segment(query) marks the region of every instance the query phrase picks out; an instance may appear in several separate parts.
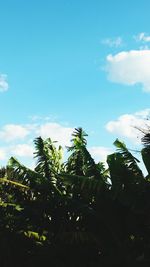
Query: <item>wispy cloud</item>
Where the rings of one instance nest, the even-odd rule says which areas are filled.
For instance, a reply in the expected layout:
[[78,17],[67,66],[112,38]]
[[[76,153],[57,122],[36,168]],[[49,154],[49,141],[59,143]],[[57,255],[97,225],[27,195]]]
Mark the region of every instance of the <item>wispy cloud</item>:
[[15,156],[24,157],[31,157],[32,159],[34,150],[33,146],[29,145],[31,144],[26,144],[27,143],[23,144],[19,144],[12,148],[11,151]]
[[150,127],[150,122],[148,119],[150,116],[150,109],[144,109],[144,110],[130,114],[124,114],[119,117],[115,120],[109,121],[105,126],[108,132],[115,134],[118,136],[125,137],[127,138],[134,143],[140,143],[141,138],[143,134],[142,133],[139,129],[146,130]]
[[32,123],[21,125],[23,124],[7,124],[0,127],[0,159],[1,161],[6,163],[6,162],[11,156],[15,156],[22,161],[26,160],[32,163],[34,161],[30,158],[33,158],[33,154],[34,148],[33,141],[36,137],[41,136],[43,139],[51,137],[52,141],[57,141],[56,146],[60,145],[65,148],[65,146],[69,146],[70,144],[71,135],[73,131],[73,128],[65,126],[59,123],[49,122],[47,122],[47,118],[43,118],[43,121],[42,118],[36,118],[36,123],[34,122],[30,122]]
[[138,42],[143,42],[147,43],[150,42],[150,35],[149,35],[144,32],[139,33],[138,35],[134,36],[134,39]]
[[95,159],[96,162],[101,162],[99,161],[106,162],[107,156],[112,153],[113,153],[113,150],[111,148],[99,146],[93,146],[95,147],[91,147],[90,146],[89,151],[94,159]]
[[54,141],[58,141],[58,143],[64,147],[64,146],[68,146],[70,143],[71,135],[73,131],[73,128],[63,126],[57,123],[53,123],[48,122],[41,125],[36,129],[36,134],[42,136],[43,138],[47,138],[49,137]]
[[14,124],[7,124],[3,126],[0,130],[0,139],[1,139],[6,142],[10,142],[16,140],[24,139],[29,133],[28,127],[20,125]]
[[132,86],[137,84],[141,84],[144,91],[150,92],[150,50],[133,50],[129,51],[123,51],[113,56],[112,54],[108,55],[106,61],[107,59],[106,71],[108,74],[108,78],[110,81],[118,83]]
[[107,46],[112,47],[116,47],[114,48],[120,47],[123,43],[123,41],[121,37],[118,37],[114,38],[106,38],[101,41],[101,43]]
[[0,140],[3,140],[3,142],[9,142],[23,140],[28,137],[31,136],[35,137],[37,136],[41,136],[42,138],[46,138],[50,137],[53,141],[58,141],[59,145],[65,146],[69,144],[69,141],[71,137],[72,131],[73,133],[73,128],[61,125],[62,124],[51,122],[43,122],[43,124],[40,120],[40,122],[27,124],[23,125],[19,124],[7,124],[1,127],[0,130]]
[[0,148],[0,160],[2,161],[7,159],[7,154],[4,148]]
[[3,92],[8,90],[9,86],[7,80],[7,75],[5,74],[0,74],[0,92]]

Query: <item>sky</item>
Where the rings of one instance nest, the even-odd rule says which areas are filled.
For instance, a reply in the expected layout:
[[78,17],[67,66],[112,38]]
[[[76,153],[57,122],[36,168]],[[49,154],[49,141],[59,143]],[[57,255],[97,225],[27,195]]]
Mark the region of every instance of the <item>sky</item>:
[[106,160],[106,155],[114,151],[113,143],[117,137],[126,143],[129,148],[138,150],[140,145],[141,132],[134,127],[145,128],[150,125],[149,121],[150,111],[150,18],[149,14],[150,6],[150,0],[137,1],[105,0],[32,0],[28,1],[12,0],[0,0],[0,85],[0,166],[5,165],[10,156],[14,156],[29,167],[33,167],[33,152],[34,148],[33,141],[38,135],[44,138],[51,137],[64,147],[70,143],[71,134],[75,127],[82,127],[88,134],[88,148],[96,161]]

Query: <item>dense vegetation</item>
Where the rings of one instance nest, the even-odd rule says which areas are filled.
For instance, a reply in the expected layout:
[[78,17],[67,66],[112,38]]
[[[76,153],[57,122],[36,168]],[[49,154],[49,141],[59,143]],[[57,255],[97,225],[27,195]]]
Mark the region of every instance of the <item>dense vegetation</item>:
[[72,145],[68,148],[69,156],[66,162],[62,163],[62,147],[56,148],[55,143],[48,139],[44,140],[40,137],[35,139],[35,156],[37,164],[34,170],[29,169],[13,158],[9,160],[8,165],[0,170],[0,266],[5,267],[32,267],[37,266],[67,267],[128,266],[150,266],[150,134],[145,134],[142,141],[144,147],[141,152],[142,158],[148,173],[145,178],[138,165],[138,161],[130,152],[124,144],[117,139],[114,144],[117,148],[116,152],[107,156],[108,169],[101,163],[96,164],[87,149],[86,134],[81,128],[75,130],[72,136]]

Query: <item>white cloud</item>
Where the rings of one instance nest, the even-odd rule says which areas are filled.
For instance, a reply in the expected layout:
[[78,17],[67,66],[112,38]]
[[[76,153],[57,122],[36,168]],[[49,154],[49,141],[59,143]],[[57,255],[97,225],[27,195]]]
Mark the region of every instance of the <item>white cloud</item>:
[[111,54],[107,56],[107,63],[106,70],[108,74],[108,78],[110,81],[122,84],[129,85],[141,84],[143,88],[144,91],[150,92],[150,50],[133,50],[129,51],[124,51],[117,54],[113,56]]
[[150,109],[146,109],[141,111],[140,111],[133,114],[126,114],[122,115],[117,119],[113,121],[109,121],[106,125],[106,129],[111,133],[117,134],[117,135],[128,138],[129,139],[133,142],[135,143],[139,143],[142,136],[142,132],[137,129],[139,129],[146,130],[149,126],[150,128],[150,122],[148,119],[150,115]]
[[116,47],[116,48],[121,46],[123,43],[123,41],[121,37],[116,37],[118,38],[107,38],[102,40],[101,43],[110,47]]
[[33,122],[44,122],[44,121],[46,122],[50,121],[48,122],[56,121],[57,117],[56,115],[43,116],[35,115],[31,115],[33,116],[29,116],[29,119]]
[[70,143],[71,135],[74,129],[66,126],[62,126],[62,125],[58,123],[48,122],[43,122],[45,123],[39,122],[41,123],[32,123],[23,125],[19,124],[7,124],[0,128],[0,139],[6,142],[16,141],[16,142],[23,139],[27,140],[27,138],[30,134],[30,138],[34,139],[35,137],[40,136],[45,139],[46,138],[50,137],[53,141],[56,141],[63,146],[71,144]]
[[34,148],[30,145],[26,144],[19,144],[17,145],[12,149],[12,153],[17,156],[24,157],[33,157]]
[[0,152],[0,160],[6,160],[7,157],[5,149],[2,149],[1,147]]
[[107,156],[112,153],[113,153],[112,149],[105,147],[100,146],[97,146],[89,148],[89,151],[94,159],[95,159],[96,162],[103,161],[101,162],[106,162]]
[[32,123],[23,125],[19,124],[9,124],[3,125],[0,129],[0,145],[3,145],[4,141],[5,143],[5,147],[1,147],[0,150],[0,160],[4,160],[4,162],[8,162],[7,161],[11,156],[15,156],[23,159],[20,160],[26,163],[23,164],[32,165],[33,161],[32,160],[33,156],[34,148],[33,140],[37,137],[40,136],[44,139],[49,137],[54,141],[58,141],[55,146],[62,145],[63,147],[71,145],[70,144],[71,135],[74,129],[70,127],[64,126],[58,123],[47,122],[44,118],[41,122],[41,120],[36,123]]
[[136,37],[135,35],[134,38],[136,41],[149,42],[150,42],[150,36],[144,32],[139,33]]
[[6,74],[0,74],[0,92],[2,92],[7,91],[9,86],[8,87],[7,76]]
[[23,139],[29,134],[29,130],[25,127],[20,125],[14,124],[6,124],[8,125],[4,125],[0,131],[0,139],[2,139],[4,141],[9,142],[15,140]]
[[52,123],[48,122],[50,123],[46,123],[39,126],[36,131],[36,134],[42,136],[42,138],[46,138],[50,137],[52,140],[53,141],[58,141],[59,144],[63,146],[67,146],[70,145],[70,141],[72,132],[73,132],[73,128],[65,127],[57,123]]

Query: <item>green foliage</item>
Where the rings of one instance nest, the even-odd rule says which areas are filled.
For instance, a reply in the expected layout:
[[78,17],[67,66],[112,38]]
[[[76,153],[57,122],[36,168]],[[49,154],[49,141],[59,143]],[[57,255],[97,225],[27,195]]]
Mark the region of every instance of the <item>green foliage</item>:
[[145,178],[138,164],[139,160],[135,158],[125,144],[117,139],[114,144],[118,150],[107,157],[108,169],[103,162],[96,163],[90,154],[87,148],[87,135],[81,128],[77,128],[72,135],[71,146],[67,148],[70,155],[64,164],[62,160],[62,148],[49,138],[44,141],[40,136],[34,140],[36,165],[34,170],[29,169],[13,157],[9,160],[8,165],[0,170],[0,246],[1,253],[0,258],[0,264],[2,267],[19,266],[46,266],[47,263],[53,266],[78,267],[119,266],[149,266],[150,262],[150,169],[150,134],[144,136],[143,140],[144,147],[141,152],[142,159],[149,173]]
[[139,163],[140,161],[131,154],[124,143],[119,141],[117,138],[115,142],[114,143],[114,144],[118,149],[118,150],[122,156],[125,164],[128,168],[128,170],[132,172],[137,177],[137,181],[143,180],[143,176],[142,172],[137,164],[137,162]]

